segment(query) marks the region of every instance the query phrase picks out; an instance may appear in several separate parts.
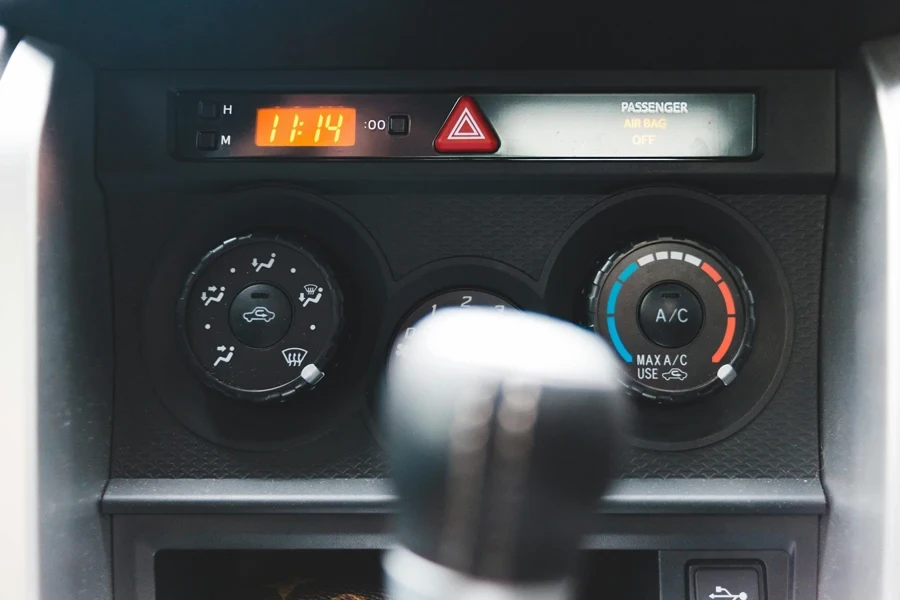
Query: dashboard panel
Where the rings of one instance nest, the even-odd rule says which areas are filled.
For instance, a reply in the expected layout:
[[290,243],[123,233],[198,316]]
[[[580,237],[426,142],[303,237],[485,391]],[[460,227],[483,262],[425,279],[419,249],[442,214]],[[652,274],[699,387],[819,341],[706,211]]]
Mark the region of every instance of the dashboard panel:
[[[405,109],[366,113],[366,74],[269,73],[265,75],[108,73],[100,81],[99,111],[110,124],[98,139],[98,169],[110,203],[119,356],[117,405],[112,470],[114,478],[379,478],[387,475],[379,439],[377,393],[382,371],[405,316],[434,295],[464,289],[496,296],[519,309],[550,314],[591,327],[590,291],[608,259],[634,245],[665,239],[691,244],[731,280],[727,298],[738,298],[739,326],[732,316],[727,363],[739,375],[732,384],[708,366],[706,379],[681,386],[709,392],[672,401],[673,393],[634,392],[635,423],[623,461],[625,478],[815,478],[818,471],[816,399],[817,305],[827,187],[834,168],[833,79],[829,72],[777,73],[663,73],[655,89],[664,90],[678,82],[681,96],[661,95],[659,104],[711,91],[750,101],[756,155],[750,159],[628,162],[601,160],[511,160],[501,152],[513,125],[498,125],[496,102],[530,90],[543,75],[381,74],[377,90],[393,79],[406,102],[409,128],[432,140],[468,90],[499,137],[501,153],[417,161],[401,155],[388,162],[321,160],[302,147],[263,157],[206,152],[200,162],[194,146],[201,124],[233,138],[231,148],[247,148],[228,119],[255,112],[253,100],[274,104],[254,90],[292,89],[284,105],[349,106],[348,98],[358,98],[355,139],[364,144],[367,134],[390,144],[400,136],[366,126]],[[294,270],[267,251],[223,262],[221,281],[206,280],[199,266],[207,253],[229,239],[277,235],[329,269],[327,288],[340,293],[342,314],[330,325],[310,321],[317,335],[328,329],[331,370],[311,355],[308,363],[326,375],[313,389],[294,373],[301,385],[273,383],[254,399],[281,398],[263,405],[204,380],[203,371],[241,368],[241,342],[208,339],[199,375],[186,358],[200,354],[178,334],[175,306],[185,297],[197,315],[226,303],[211,288],[224,285],[229,295],[257,281],[288,290]],[[571,99],[577,112],[588,97],[606,105],[615,97],[615,136],[634,118],[622,109],[655,96],[632,75],[591,73],[567,78],[553,74],[555,96],[527,95],[526,107],[534,98]],[[720,332],[689,343],[720,346],[729,321],[716,278],[683,261],[691,290],[707,284],[705,326]],[[661,390],[678,388],[678,377],[694,368],[652,370]],[[419,98],[439,100],[445,117],[422,116],[414,110]],[[286,368],[281,353],[300,344],[285,342],[251,352],[260,362],[265,351]],[[215,333],[223,317],[195,327],[197,336]],[[310,310],[299,287],[292,314]],[[181,91],[199,88],[234,90],[233,95]],[[214,119],[198,116],[211,102],[219,108]],[[681,357],[681,368],[688,354],[669,353],[658,366]],[[572,136],[606,128],[572,126]],[[660,263],[659,281],[675,277]],[[127,121],[134,135],[117,134]],[[139,132],[131,115],[143,113]],[[635,89],[634,104],[621,99]],[[427,94],[452,87],[457,93]],[[188,282],[193,272],[203,285]]]
[[[583,544],[629,567],[657,569],[659,597],[679,597],[689,565],[726,560],[758,565],[770,598],[810,598],[806,584],[790,589],[780,573],[793,568],[798,582],[808,582],[815,571],[816,520],[825,503],[819,486],[818,317],[827,198],[835,173],[835,74],[825,71],[609,73],[359,72],[103,72],[98,80],[97,174],[107,200],[116,334],[116,381],[110,483],[103,501],[124,546],[139,548],[134,562],[118,563],[116,582],[124,597],[154,598],[155,557],[173,549],[245,550],[251,563],[272,549],[385,549],[392,544],[387,520],[397,508],[387,463],[380,393],[386,366],[416,334],[418,319],[447,305],[546,313],[593,331],[615,347],[632,417],[618,461],[622,468]],[[734,157],[712,152],[672,152],[671,146],[712,132],[744,141]],[[701,129],[685,119],[695,102],[739,102],[720,124],[707,114]],[[308,117],[318,133],[349,145],[292,145],[283,118],[297,137]],[[527,111],[539,101],[544,125],[503,117],[518,102]],[[606,134],[639,150],[624,153],[584,143]],[[621,134],[646,120],[660,133]],[[646,147],[647,134],[668,148],[655,157]],[[657,118],[630,110],[663,110],[666,130]],[[709,532],[733,527],[733,543]],[[555,114],[578,117],[551,126]],[[733,513],[771,517],[718,518]],[[223,554],[206,558],[216,570]],[[671,513],[687,515],[675,528]],[[514,145],[528,129],[529,144]],[[455,139],[465,147],[444,152]],[[197,148],[212,138],[214,150]],[[395,150],[408,141],[417,150]]]
[[[898,278],[896,154],[898,39],[870,40],[900,31],[900,5],[880,2],[774,2],[708,7],[658,3],[588,6],[485,3],[444,8],[409,2],[145,3],[9,0],[0,4],[0,249],[9,290],[0,300],[9,321],[0,372],[8,386],[0,444],[10,485],[0,501],[0,573],[12,593],[89,599],[164,600],[184,597],[351,600],[407,597],[426,580],[429,597],[591,598],[608,595],[665,600],[782,600],[895,595],[897,464],[897,315],[889,309]],[[465,437],[486,423],[480,394],[468,421],[447,410],[487,364],[527,376],[499,385],[487,438]],[[545,486],[509,467],[528,453],[520,426],[546,432],[547,414],[558,416],[554,451],[532,461]],[[443,330],[455,353],[416,356],[450,310],[509,334],[503,342],[471,329]],[[566,413],[554,385],[577,374],[579,391],[602,392],[603,400]],[[488,462],[428,462],[438,444],[470,457],[482,438],[495,444]],[[554,316],[560,348],[516,336],[547,319]],[[395,367],[420,360],[424,372],[403,372],[417,394],[399,394]],[[577,589],[547,577],[577,555]],[[500,474],[480,500],[463,473]],[[403,429],[430,411],[444,418],[427,422],[430,438]],[[483,560],[502,545],[512,562]]]
[[[14,1],[2,11],[9,22],[62,43],[65,49],[11,32],[12,57],[0,83],[2,180],[25,210],[9,213],[12,246],[26,248],[13,273],[39,272],[40,290],[23,279],[21,302],[36,302],[38,319],[15,324],[16,347],[40,349],[34,404],[40,449],[41,562],[79,567],[41,571],[42,589],[78,589],[79,597],[154,600],[185,597],[379,599],[403,589],[397,565],[415,566],[403,528],[409,501],[400,470],[392,469],[385,380],[389,365],[415,352],[434,312],[481,308],[508,325],[546,314],[609,348],[625,407],[613,481],[584,513],[577,598],[627,594],[641,599],[806,600],[847,587],[842,567],[861,577],[852,544],[876,537],[861,497],[891,478],[872,475],[890,462],[889,361],[891,314],[874,325],[890,280],[891,247],[878,228],[890,220],[887,162],[876,150],[891,75],[890,44],[869,47],[861,63],[839,68],[837,58],[858,45],[868,1],[843,25],[844,8],[822,5],[818,27],[790,3],[775,21],[756,9],[734,32],[682,14],[644,28],[645,42],[622,57],[623,27],[598,35],[599,22],[521,9],[522,22],[545,24],[541,45],[526,41],[501,9],[485,6],[469,44],[447,44],[468,12],[436,22],[418,9],[381,13],[374,4],[359,10],[353,45],[322,31],[350,14],[300,6],[246,17],[246,31],[268,18],[268,35],[231,44],[221,13],[191,35],[195,51],[186,53],[179,27],[147,40],[144,27],[166,11],[168,2],[127,11],[116,5],[84,26],[84,32],[118,20],[106,36],[71,36],[72,9],[62,7],[37,20],[31,4]],[[603,457],[590,454],[550,469],[586,485]],[[301,12],[323,25],[298,39],[293,22]],[[417,14],[434,29],[396,29]],[[707,53],[678,53],[702,37]],[[763,31],[792,33],[757,45]],[[107,51],[113,40],[131,36],[119,53]],[[25,367],[9,372],[27,390]],[[460,362],[479,349],[460,344]]]
[[[867,594],[880,600],[897,596],[899,412],[895,410],[900,319],[890,308],[898,287],[898,38],[876,39],[900,31],[900,5],[877,0],[701,5],[666,4],[458,3],[449,8],[414,2],[158,2],[6,0],[0,6],[0,252],[7,288],[0,301],[7,323],[0,373],[6,385],[0,449],[8,486],[0,498],[0,574],[10,594],[97,600],[168,600],[187,597],[346,600],[437,597],[593,598],[610,595],[663,600],[807,600]],[[480,393],[467,420],[448,410],[488,364],[526,376],[497,386],[489,429]],[[505,341],[473,329],[443,330],[456,352],[416,355],[452,308],[459,320],[485,313],[485,331],[506,331]],[[577,414],[553,403],[559,382],[577,375],[579,391],[604,392]],[[543,433],[550,413],[558,419],[549,452],[530,454],[520,426]],[[546,318],[555,317],[560,347],[517,337]],[[487,462],[464,462],[475,455],[483,438],[495,444]],[[405,371],[405,389],[393,368],[420,360],[425,372]],[[510,467],[527,455],[542,480]],[[569,558],[577,588],[555,579]],[[428,462],[445,441],[455,461]]]

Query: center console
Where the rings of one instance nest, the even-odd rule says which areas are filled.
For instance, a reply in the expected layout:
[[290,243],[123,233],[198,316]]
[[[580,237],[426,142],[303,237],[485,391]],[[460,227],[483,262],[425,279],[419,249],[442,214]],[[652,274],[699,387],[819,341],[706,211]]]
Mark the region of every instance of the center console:
[[609,73],[363,72],[188,72],[108,71],[97,79],[97,175],[107,201],[116,358],[111,478],[102,500],[116,539],[115,596],[145,600],[203,596],[237,598],[371,598],[383,594],[374,552],[392,545],[389,523],[396,506],[386,461],[380,392],[387,361],[408,352],[422,318],[445,307],[490,307],[499,313],[539,312],[579,325],[606,340],[620,366],[618,378],[633,417],[624,429],[618,476],[597,506],[584,542],[585,598],[612,593],[650,599],[814,599],[819,517],[826,505],[819,477],[818,316],[827,197],[836,173],[835,78],[833,71]]

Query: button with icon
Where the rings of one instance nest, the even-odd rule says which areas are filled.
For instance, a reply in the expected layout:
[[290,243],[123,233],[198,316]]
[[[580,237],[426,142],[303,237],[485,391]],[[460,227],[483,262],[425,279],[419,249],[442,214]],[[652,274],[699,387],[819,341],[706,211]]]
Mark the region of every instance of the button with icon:
[[721,563],[717,564],[709,563],[701,563],[693,564],[688,568],[693,591],[692,600],[765,600],[765,572],[761,564],[754,562],[746,563]]

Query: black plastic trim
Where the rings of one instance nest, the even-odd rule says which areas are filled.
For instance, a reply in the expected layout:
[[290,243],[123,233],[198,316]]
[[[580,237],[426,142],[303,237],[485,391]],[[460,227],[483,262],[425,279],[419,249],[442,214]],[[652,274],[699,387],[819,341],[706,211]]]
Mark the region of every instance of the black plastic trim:
[[[156,479],[112,479],[102,500],[102,511],[108,514],[382,514],[395,512],[395,499],[389,481],[380,479],[330,480]],[[600,511],[607,514],[734,514],[753,515],[770,514],[819,515],[825,512],[826,500],[819,480],[767,479],[658,479],[654,480],[622,480],[611,488],[601,502]]]
[[12,34],[9,29],[1,25],[0,26],[0,75],[1,77],[8,63],[14,49],[18,42],[18,37]]
[[[416,188],[449,190],[476,182],[489,192],[490,179],[501,178],[504,189],[534,190],[576,188],[598,192],[598,178],[603,178],[603,188],[612,189],[639,177],[646,182],[659,182],[687,176],[715,191],[759,192],[764,188],[786,191],[825,191],[831,188],[835,169],[835,87],[833,71],[524,71],[520,72],[460,71],[262,71],[249,72],[195,71],[136,72],[108,71],[100,74],[98,111],[103,120],[98,142],[99,172],[107,183],[120,178],[132,186],[148,180],[183,189],[184,182],[202,170],[223,188],[251,176],[258,181],[294,178],[326,195],[364,182],[368,192]],[[174,159],[176,125],[173,104],[175,90],[224,90],[261,93],[477,93],[519,93],[540,92],[569,93],[676,92],[757,93],[757,159],[732,161],[709,160],[659,161],[613,160],[500,161],[459,159],[432,161],[378,160],[340,161],[235,160],[198,164]],[[115,132],[127,130],[143,143],[135,145]]]
[[[818,541],[818,516],[687,515],[679,518],[663,515],[598,515],[587,523],[582,548],[586,550],[655,551],[659,554],[660,600],[678,600],[686,597],[686,565],[695,560],[751,560],[765,563],[767,572],[774,574],[768,581],[769,600],[815,600],[816,548]],[[123,516],[114,519],[116,545],[115,596],[117,600],[153,600],[157,598],[154,566],[156,553],[161,550],[334,550],[338,549],[381,550],[393,547],[396,542],[389,528],[391,519],[384,515],[270,515],[241,516],[225,515],[163,515]]]

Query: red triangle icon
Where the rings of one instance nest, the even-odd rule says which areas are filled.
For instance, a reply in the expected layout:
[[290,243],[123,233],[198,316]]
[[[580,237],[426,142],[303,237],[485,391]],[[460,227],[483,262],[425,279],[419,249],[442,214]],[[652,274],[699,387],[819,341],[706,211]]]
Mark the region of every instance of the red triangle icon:
[[464,153],[473,154],[478,153],[489,154],[494,153],[500,148],[500,141],[490,123],[481,111],[474,99],[468,96],[461,96],[453,108],[434,141],[434,149],[440,153]]

